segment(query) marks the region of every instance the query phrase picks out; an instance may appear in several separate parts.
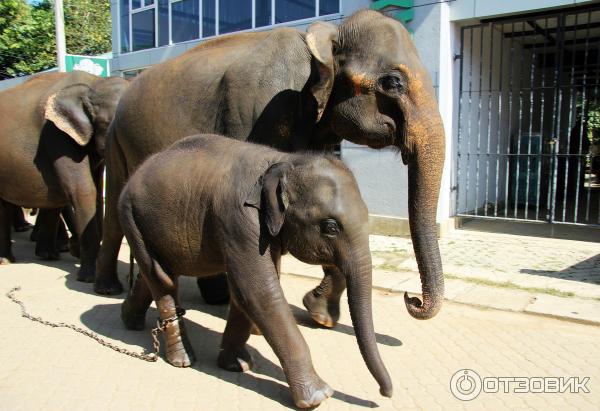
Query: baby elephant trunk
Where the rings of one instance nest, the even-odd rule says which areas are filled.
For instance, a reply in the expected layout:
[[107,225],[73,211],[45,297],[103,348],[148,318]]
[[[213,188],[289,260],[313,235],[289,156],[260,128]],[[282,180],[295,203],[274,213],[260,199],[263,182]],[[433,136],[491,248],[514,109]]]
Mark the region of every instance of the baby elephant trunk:
[[342,270],[346,279],[350,313],[360,351],[365,362],[369,370],[380,386],[380,392],[383,396],[392,397],[393,388],[391,380],[387,370],[383,363],[378,350],[375,335],[372,313],[372,266],[370,253],[365,252],[343,267]]

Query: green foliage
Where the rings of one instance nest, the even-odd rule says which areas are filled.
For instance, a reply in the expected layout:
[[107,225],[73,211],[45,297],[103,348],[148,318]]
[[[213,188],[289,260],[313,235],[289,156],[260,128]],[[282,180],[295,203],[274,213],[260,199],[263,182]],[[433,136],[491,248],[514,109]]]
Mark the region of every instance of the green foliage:
[[588,137],[591,143],[596,144],[600,144],[600,105],[596,102],[589,102],[588,115],[587,121],[588,129]]
[[[53,0],[40,0],[31,4],[23,0],[1,0],[0,5],[0,78],[19,76],[37,72],[56,66],[56,55]],[[90,55],[101,54],[111,50],[111,33],[110,0],[64,0],[65,32],[67,47],[67,53],[73,54]]]
[[64,6],[67,53],[71,54],[88,55],[97,55],[111,51],[111,25],[110,4],[110,0],[64,0]]
[[17,76],[37,72],[55,66],[55,49],[53,11],[44,4],[31,6],[23,0],[5,0],[0,3],[0,45],[0,74],[3,78]]

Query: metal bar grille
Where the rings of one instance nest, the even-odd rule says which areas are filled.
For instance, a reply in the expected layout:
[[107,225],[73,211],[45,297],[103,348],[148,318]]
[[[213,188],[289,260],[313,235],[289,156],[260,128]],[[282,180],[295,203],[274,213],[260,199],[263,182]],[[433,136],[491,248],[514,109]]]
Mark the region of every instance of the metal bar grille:
[[460,79],[458,106],[457,171],[457,215],[462,216],[584,225],[600,225],[600,6],[596,5],[586,9],[580,8],[517,18],[489,20],[481,24],[461,28]]

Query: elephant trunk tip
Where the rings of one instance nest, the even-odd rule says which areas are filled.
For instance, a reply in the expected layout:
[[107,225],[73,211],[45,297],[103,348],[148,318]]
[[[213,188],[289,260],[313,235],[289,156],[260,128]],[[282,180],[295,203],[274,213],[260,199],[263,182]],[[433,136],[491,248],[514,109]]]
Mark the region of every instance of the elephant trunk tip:
[[390,398],[392,397],[393,393],[393,387],[390,381],[389,384],[387,384],[380,386],[380,394],[385,397]]
[[440,311],[441,307],[443,298],[435,298],[431,299],[425,294],[422,302],[418,297],[410,297],[406,291],[404,295],[404,300],[408,311],[411,316],[416,319],[422,320],[426,320],[432,318]]

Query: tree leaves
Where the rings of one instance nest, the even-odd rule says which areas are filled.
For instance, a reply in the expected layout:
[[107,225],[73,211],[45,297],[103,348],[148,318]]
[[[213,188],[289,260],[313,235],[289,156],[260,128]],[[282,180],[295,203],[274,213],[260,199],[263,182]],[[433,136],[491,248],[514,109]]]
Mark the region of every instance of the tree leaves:
[[[31,4],[24,0],[1,0],[0,5],[0,79],[25,75],[45,70],[56,66],[56,55],[53,0],[40,0]],[[64,6],[67,52],[71,54],[93,55],[107,52],[111,50],[111,33],[110,0],[64,0]]]

